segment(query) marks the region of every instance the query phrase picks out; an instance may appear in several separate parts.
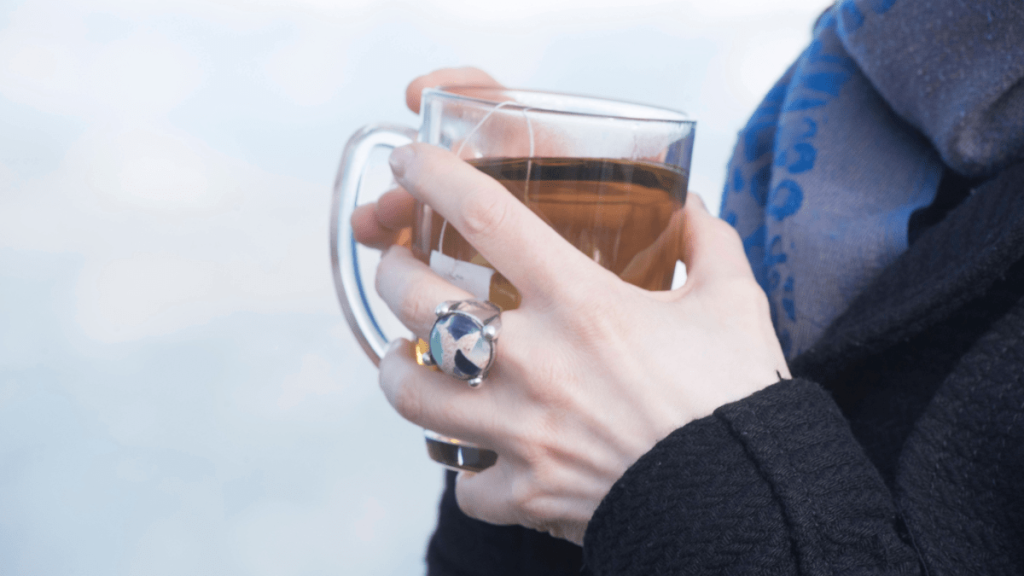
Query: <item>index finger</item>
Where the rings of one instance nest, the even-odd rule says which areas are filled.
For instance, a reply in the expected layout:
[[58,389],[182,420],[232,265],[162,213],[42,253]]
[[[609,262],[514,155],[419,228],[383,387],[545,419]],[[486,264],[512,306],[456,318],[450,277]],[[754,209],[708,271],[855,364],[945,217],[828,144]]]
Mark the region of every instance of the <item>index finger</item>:
[[477,68],[471,67],[463,67],[459,68],[447,68],[436,70],[413,80],[406,89],[406,100],[408,108],[416,113],[420,113],[420,102],[422,91],[426,88],[448,85],[458,85],[488,87],[503,88],[502,84],[485,72]]
[[568,242],[497,181],[444,149],[427,144],[417,143],[394,149],[390,161],[396,180],[417,199],[429,205],[459,231],[466,240],[519,290],[524,298],[544,295],[556,287],[560,278],[584,278],[595,266],[592,261]]

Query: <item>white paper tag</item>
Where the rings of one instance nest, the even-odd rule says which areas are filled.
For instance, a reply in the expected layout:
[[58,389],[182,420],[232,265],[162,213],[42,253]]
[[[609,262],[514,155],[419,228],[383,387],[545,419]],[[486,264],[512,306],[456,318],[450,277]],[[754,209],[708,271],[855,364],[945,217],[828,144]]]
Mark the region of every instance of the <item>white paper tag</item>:
[[436,273],[453,284],[473,294],[476,298],[486,300],[490,298],[490,285],[494,270],[484,266],[458,260],[434,250],[430,256],[430,267]]

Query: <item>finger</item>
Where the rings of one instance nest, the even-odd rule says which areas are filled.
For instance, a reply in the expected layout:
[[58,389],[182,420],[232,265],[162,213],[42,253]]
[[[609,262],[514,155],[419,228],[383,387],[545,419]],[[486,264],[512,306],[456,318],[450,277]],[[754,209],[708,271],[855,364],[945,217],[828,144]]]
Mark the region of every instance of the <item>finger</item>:
[[527,298],[547,295],[560,285],[560,279],[569,278],[583,279],[588,276],[595,265],[494,179],[459,159],[447,150],[425,144],[414,144],[394,149],[390,161],[397,181],[416,198],[429,205],[444,218]]
[[[607,486],[602,481],[597,487],[598,495],[577,493],[577,479],[564,478],[554,484],[561,487],[554,492],[544,489],[537,483],[538,475],[527,472],[522,463],[516,463],[514,459],[501,456],[495,465],[481,472],[460,472],[456,479],[455,494],[458,506],[467,516],[493,524],[502,525],[519,524],[581,545],[586,527],[594,512],[593,503],[600,501],[607,492]],[[576,476],[571,469],[562,467],[557,471]],[[586,474],[578,480],[587,483]],[[592,480],[588,483],[597,484]]]
[[472,518],[497,525],[510,525],[519,523],[520,517],[514,510],[513,495],[514,471],[508,459],[499,458],[495,465],[481,472],[460,472],[456,479],[455,493],[457,504],[462,512]]
[[353,234],[357,242],[378,249],[383,249],[395,243],[400,243],[403,231],[411,227],[415,208],[415,200],[405,191],[401,189],[396,189],[387,192],[380,197],[377,202],[359,206],[354,210],[351,222]]
[[683,210],[681,259],[686,266],[688,282],[696,284],[711,278],[725,278],[730,277],[753,278],[753,274],[745,253],[741,239],[733,227],[724,221],[710,214],[699,195],[690,193]]
[[475,389],[439,371],[422,366],[415,361],[415,346],[406,339],[397,339],[381,361],[379,376],[380,385],[388,401],[403,418],[422,427],[444,435],[475,443],[481,446],[488,447],[494,434],[491,428],[496,410],[495,395],[487,388]]
[[356,241],[366,246],[380,250],[385,249],[396,242],[401,231],[393,230],[382,226],[376,218],[376,204],[359,205],[353,212],[351,222],[352,232]]
[[422,91],[426,88],[451,85],[490,87],[502,88],[503,86],[486,72],[474,67],[462,67],[460,68],[447,68],[436,70],[413,80],[408,86],[406,92],[406,100],[408,108],[416,113],[420,113],[420,102]]
[[381,225],[392,230],[397,230],[412,226],[415,208],[415,199],[404,189],[399,188],[386,191],[377,201],[376,218]]
[[459,300],[473,298],[471,294],[443,280],[424,263],[416,259],[408,249],[397,246],[388,250],[383,256],[377,268],[376,285],[377,292],[399,320],[417,336],[425,340],[429,339],[430,330],[436,318],[434,311],[438,304],[450,300]]

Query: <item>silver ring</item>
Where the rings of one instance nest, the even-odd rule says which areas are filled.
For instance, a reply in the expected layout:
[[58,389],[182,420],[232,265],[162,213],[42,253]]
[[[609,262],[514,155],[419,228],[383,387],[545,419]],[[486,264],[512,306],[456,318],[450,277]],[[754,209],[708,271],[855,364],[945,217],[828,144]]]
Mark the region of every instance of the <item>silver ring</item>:
[[436,366],[443,372],[457,379],[465,381],[472,387],[478,387],[486,377],[494,361],[501,324],[500,316],[501,310],[498,306],[488,301],[471,299],[459,301],[448,301],[441,304],[434,310],[437,318],[430,332],[428,351],[423,353],[420,360],[425,365]]
[[479,472],[494,465],[497,461],[498,455],[492,450],[467,442],[439,434],[429,430],[424,430],[424,434],[428,453],[431,459],[454,471],[462,471]]

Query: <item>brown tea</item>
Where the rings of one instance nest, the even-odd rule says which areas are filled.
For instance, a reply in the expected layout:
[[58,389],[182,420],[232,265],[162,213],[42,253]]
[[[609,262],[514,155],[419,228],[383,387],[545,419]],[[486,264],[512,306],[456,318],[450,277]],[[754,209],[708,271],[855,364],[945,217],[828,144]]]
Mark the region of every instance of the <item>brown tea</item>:
[[[686,196],[688,173],[680,169],[651,162],[584,158],[486,158],[469,161],[472,165],[496,179],[564,238],[598,263],[629,282],[649,290],[669,290],[679,253],[679,219],[673,217],[681,208]],[[418,257],[431,264],[434,270],[482,298],[485,291],[487,298],[504,309],[516,308],[519,303],[519,294],[504,277],[491,271],[491,266],[462,236],[439,215],[432,213],[429,231],[413,230],[413,238],[421,239],[414,248]],[[429,248],[423,246],[429,238]]]

